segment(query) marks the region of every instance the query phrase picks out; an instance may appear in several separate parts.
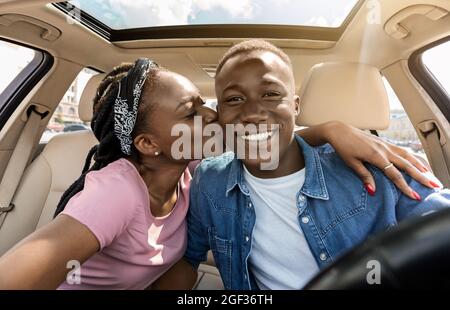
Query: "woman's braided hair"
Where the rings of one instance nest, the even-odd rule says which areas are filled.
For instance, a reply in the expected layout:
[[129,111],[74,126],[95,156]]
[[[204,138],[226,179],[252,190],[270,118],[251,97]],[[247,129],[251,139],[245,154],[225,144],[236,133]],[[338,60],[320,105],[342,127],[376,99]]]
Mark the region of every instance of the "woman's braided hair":
[[[95,145],[88,153],[81,175],[63,194],[58,204],[54,215],[55,217],[64,210],[65,206],[74,195],[83,190],[87,173],[104,168],[109,164],[121,158],[126,157],[121,150],[120,143],[115,134],[114,125],[114,105],[119,89],[120,82],[136,64],[127,63],[114,68],[103,80],[100,84],[93,102],[93,116],[91,126],[94,134],[100,143]],[[148,114],[148,107],[147,100],[142,98],[133,134],[133,136],[143,131],[146,126],[146,117],[142,117],[142,114]],[[158,71],[167,71],[162,67],[157,66],[152,68],[148,74],[143,91],[145,94],[145,89],[154,85]],[[132,145],[132,158],[139,160],[139,154]],[[94,163],[91,167],[91,159],[94,159]]]

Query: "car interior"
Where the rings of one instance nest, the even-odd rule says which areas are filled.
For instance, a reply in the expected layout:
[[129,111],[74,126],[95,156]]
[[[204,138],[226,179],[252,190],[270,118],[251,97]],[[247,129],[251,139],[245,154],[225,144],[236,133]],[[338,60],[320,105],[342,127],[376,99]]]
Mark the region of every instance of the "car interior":
[[[446,0],[364,0],[346,1],[349,8],[340,24],[330,25],[270,25],[238,24],[150,26],[134,24],[110,25],[75,1],[57,2],[38,0],[0,0],[0,41],[33,50],[33,58],[5,87],[0,97],[0,256],[29,234],[51,221],[61,195],[81,173],[88,150],[98,142],[90,130],[63,131],[44,142],[41,140],[67,91],[80,73],[87,68],[93,72],[80,93],[77,111],[80,122],[88,125],[92,117],[92,102],[101,79],[117,65],[145,56],[191,79],[206,99],[214,99],[214,73],[218,62],[226,50],[234,44],[249,38],[263,38],[283,49],[292,60],[297,90],[301,100],[301,112],[296,125],[307,127],[333,120],[339,120],[380,136],[395,123],[390,92],[385,83],[391,87],[423,151],[416,153],[428,165],[445,187],[450,187],[450,98],[447,92],[450,88],[450,80],[441,79],[424,61],[424,55],[432,49],[444,47],[450,52],[450,2]],[[200,266],[196,290],[224,289],[211,252],[206,262]],[[449,68],[450,61],[447,52],[446,57],[432,59],[440,62],[438,67]],[[328,8],[317,7],[318,16]]]

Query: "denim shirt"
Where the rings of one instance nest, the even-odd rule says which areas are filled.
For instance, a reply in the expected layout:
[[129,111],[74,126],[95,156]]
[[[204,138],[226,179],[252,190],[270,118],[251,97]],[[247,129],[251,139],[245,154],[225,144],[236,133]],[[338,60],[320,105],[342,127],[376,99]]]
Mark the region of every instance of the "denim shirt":
[[[297,135],[295,138],[303,153],[305,162],[306,176],[304,186],[298,189],[297,197],[298,221],[319,268],[323,268],[334,261],[341,255],[374,234],[384,231],[406,218],[416,215],[422,215],[444,207],[450,207],[450,191],[429,189],[417,183],[408,176],[404,175],[410,186],[421,195],[423,201],[415,201],[403,195],[395,186],[379,169],[368,165],[376,181],[376,193],[373,197],[368,194],[359,178],[342,160],[329,145],[313,148]],[[226,289],[241,290],[258,289],[253,276],[249,270],[248,260],[252,246],[252,233],[256,218],[253,204],[244,178],[242,162],[235,158],[234,153],[226,153],[221,156],[204,160],[196,169],[190,191],[190,209],[188,215],[188,246],[184,257],[196,268],[206,259],[207,251],[211,249]],[[280,235],[280,246],[284,237]]]

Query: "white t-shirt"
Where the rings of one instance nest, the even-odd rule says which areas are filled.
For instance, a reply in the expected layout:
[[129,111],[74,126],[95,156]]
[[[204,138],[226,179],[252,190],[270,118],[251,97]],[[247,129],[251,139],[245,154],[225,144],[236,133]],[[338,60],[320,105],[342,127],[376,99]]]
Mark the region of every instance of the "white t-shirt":
[[262,290],[273,289],[301,289],[319,270],[299,223],[296,195],[304,184],[305,178],[305,169],[284,177],[269,179],[262,179],[251,175],[244,165],[244,177],[250,192],[250,196],[255,208],[256,220],[252,236],[252,247],[249,258],[249,267],[255,278],[257,284]]

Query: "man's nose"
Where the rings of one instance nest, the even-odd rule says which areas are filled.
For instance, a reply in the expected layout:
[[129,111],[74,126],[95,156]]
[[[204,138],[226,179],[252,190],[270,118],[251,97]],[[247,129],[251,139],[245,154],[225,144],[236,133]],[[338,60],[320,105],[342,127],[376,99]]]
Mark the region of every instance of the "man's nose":
[[242,105],[241,114],[240,112],[241,121],[244,123],[256,123],[256,124],[266,120],[268,115],[266,110],[264,108],[260,102],[256,101],[247,101]]

